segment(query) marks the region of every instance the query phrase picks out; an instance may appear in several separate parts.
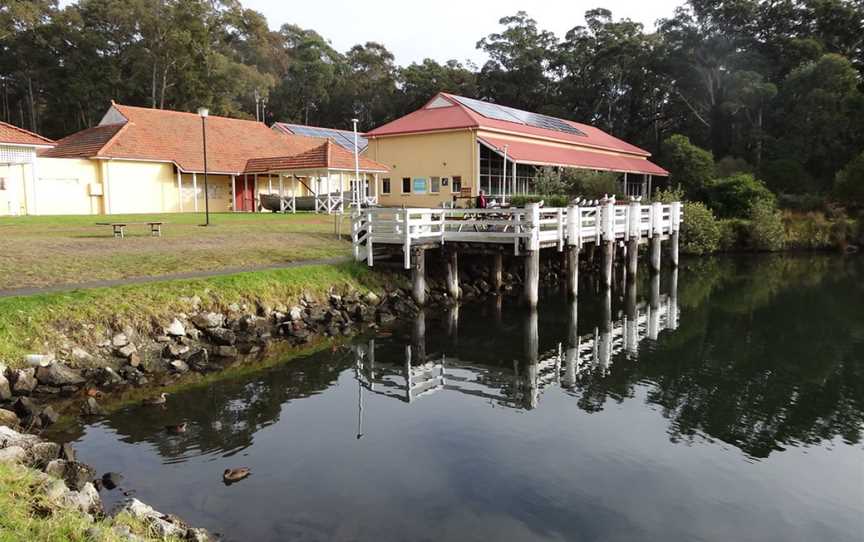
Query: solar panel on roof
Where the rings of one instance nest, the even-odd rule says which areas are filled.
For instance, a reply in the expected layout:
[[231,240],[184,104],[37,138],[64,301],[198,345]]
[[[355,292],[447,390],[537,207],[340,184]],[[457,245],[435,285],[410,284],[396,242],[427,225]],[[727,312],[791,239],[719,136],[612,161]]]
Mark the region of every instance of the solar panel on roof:
[[481,115],[488,118],[510,122],[514,122],[530,126],[572,134],[585,136],[583,132],[562,119],[509,107],[460,96],[453,96],[457,101]]
[[[354,144],[353,133],[342,130],[305,126],[303,125],[285,125],[292,133],[309,137],[328,138],[349,151],[354,151]],[[358,135],[358,146],[361,151],[367,146],[368,142],[366,138]]]

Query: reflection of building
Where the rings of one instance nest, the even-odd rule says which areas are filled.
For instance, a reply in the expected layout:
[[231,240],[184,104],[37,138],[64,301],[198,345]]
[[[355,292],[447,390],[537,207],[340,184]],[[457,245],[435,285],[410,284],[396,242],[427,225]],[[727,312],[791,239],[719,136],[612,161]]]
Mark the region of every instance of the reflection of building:
[[[398,363],[376,361],[376,343],[374,339],[363,345],[355,345],[356,376],[363,388],[379,395],[395,398],[410,403],[424,396],[446,390],[484,399],[499,405],[514,408],[534,409],[543,391],[556,384],[565,388],[574,388],[583,378],[608,376],[614,356],[624,353],[628,357],[635,356],[639,344],[646,339],[656,340],[661,331],[678,329],[678,309],[676,295],[659,295],[659,283],[652,283],[651,300],[647,303],[630,303],[618,320],[608,319],[590,333],[580,336],[576,332],[576,302],[572,302],[568,338],[551,350],[539,352],[537,311],[526,314],[524,330],[525,358],[520,362],[514,361],[512,367],[480,364],[450,356],[445,353],[425,354],[425,319],[421,314],[415,326],[411,345],[404,345],[404,354]],[[448,319],[448,329],[454,333],[453,317],[459,313],[456,306]]]

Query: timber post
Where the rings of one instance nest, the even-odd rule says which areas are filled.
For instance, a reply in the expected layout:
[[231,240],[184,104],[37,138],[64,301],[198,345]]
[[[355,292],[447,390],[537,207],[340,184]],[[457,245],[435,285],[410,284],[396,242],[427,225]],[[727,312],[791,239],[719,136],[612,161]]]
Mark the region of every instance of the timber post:
[[680,219],[680,202],[673,202],[670,206],[670,222],[671,226],[670,239],[670,262],[673,268],[677,268],[679,263],[679,241]]
[[412,284],[412,297],[417,304],[422,307],[426,301],[426,288],[425,265],[425,248],[421,247],[416,247],[412,249],[413,255],[411,264]]
[[638,202],[631,202],[629,209],[627,261],[627,274],[631,279],[637,275],[638,265],[638,250],[639,240],[641,236],[640,228],[641,216],[641,204]]
[[567,236],[566,259],[567,287],[568,294],[572,298],[576,298],[578,294],[579,253],[581,246],[580,225],[581,211],[579,205],[570,205],[567,211]]
[[503,285],[503,256],[502,251],[498,250],[493,255],[491,278],[492,285],[495,291],[500,291]]
[[613,267],[615,247],[614,214],[615,213],[614,202],[610,199],[605,199],[601,206],[602,212],[601,216],[602,226],[602,240],[603,244],[602,261],[602,274],[603,286],[606,288],[611,288],[613,281]]
[[651,222],[651,232],[652,234],[650,242],[650,265],[652,272],[658,273],[661,269],[661,244],[662,222],[662,204],[658,202],[652,203]]
[[529,236],[526,240],[525,263],[525,300],[531,308],[537,307],[539,296],[540,260],[539,262],[540,250],[540,243],[539,239],[540,227],[540,209],[538,204],[534,203],[526,205],[526,218],[530,221],[529,232]]
[[458,267],[458,250],[454,247],[445,248],[446,256],[446,283],[448,295],[454,300],[458,300],[460,297],[459,272]]

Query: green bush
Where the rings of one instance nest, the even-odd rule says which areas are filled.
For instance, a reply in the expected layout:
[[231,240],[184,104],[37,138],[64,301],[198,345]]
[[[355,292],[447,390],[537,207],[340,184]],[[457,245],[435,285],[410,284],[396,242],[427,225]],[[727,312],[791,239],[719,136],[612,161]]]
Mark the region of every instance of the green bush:
[[745,159],[729,156],[727,156],[716,162],[715,167],[715,177],[727,177],[739,173],[755,173],[753,168]]
[[808,250],[830,248],[834,243],[834,229],[835,223],[827,219],[823,213],[796,213],[786,212],[783,216],[785,235],[785,243],[787,248]]
[[782,215],[770,201],[758,200],[752,204],[748,214],[749,222],[749,239],[751,248],[760,251],[775,251],[783,248],[785,240],[785,233]]
[[864,207],[864,151],[848,163],[836,175],[835,183],[834,187],[835,195],[848,205],[859,207]]
[[815,194],[792,194],[784,193],[777,196],[777,206],[781,209],[802,212],[810,212],[821,211],[826,208],[826,201],[823,195]]
[[661,189],[655,192],[654,196],[652,198],[652,202],[658,202],[666,204],[674,202],[679,202],[685,200],[683,188],[677,187],[668,187],[670,188]]
[[620,190],[620,185],[618,181],[618,175],[614,173],[568,168],[563,171],[562,176],[563,182],[568,188],[568,193],[590,199],[598,199],[602,198],[606,195],[612,195]]
[[712,211],[700,202],[684,202],[683,207],[683,219],[680,232],[680,249],[682,253],[693,254],[705,254],[714,252],[718,249],[721,234],[719,224]]
[[704,187],[715,174],[714,159],[712,153],[693,144],[687,136],[676,134],[663,141],[661,153],[662,162],[670,172],[670,181],[682,186],[689,197],[699,200],[703,195]]
[[729,177],[710,180],[706,187],[706,196],[705,200],[712,209],[722,218],[739,218],[747,216],[751,206],[761,203],[765,203],[774,209],[775,203],[775,197],[762,182],[750,174],[740,173]]
[[817,183],[807,171],[802,163],[794,159],[783,158],[765,162],[760,170],[760,175],[764,180],[769,188],[773,191],[794,194],[801,194],[815,191],[817,188]]
[[720,230],[720,236],[718,246],[718,251],[730,251],[741,250],[747,247],[747,243],[749,226],[749,221],[742,219],[723,219],[718,221]]

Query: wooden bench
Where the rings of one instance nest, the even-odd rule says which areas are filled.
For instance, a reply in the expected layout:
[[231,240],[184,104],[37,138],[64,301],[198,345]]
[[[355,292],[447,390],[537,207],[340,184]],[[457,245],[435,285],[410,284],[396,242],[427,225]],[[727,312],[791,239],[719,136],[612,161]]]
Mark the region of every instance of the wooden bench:
[[151,236],[161,237],[161,229],[164,222],[125,222],[119,223],[105,222],[101,222],[96,225],[105,226],[111,226],[113,230],[113,236],[116,238],[125,238],[125,227],[132,225],[146,225],[150,228]]

